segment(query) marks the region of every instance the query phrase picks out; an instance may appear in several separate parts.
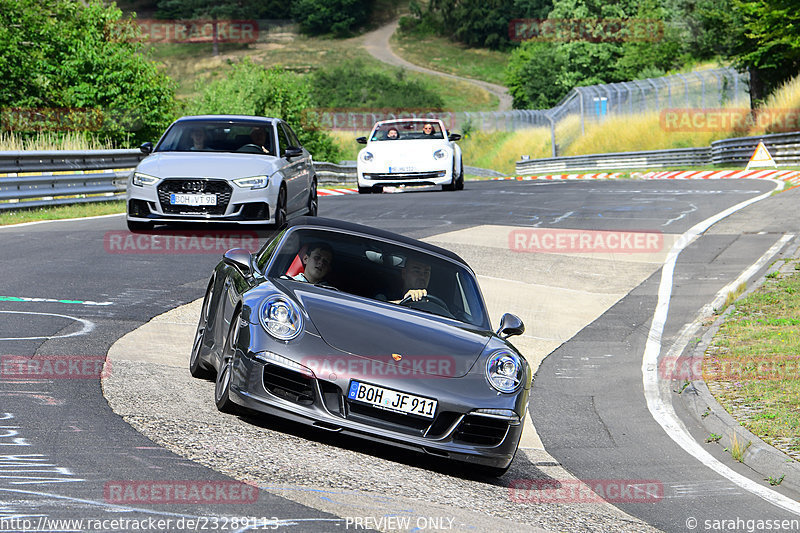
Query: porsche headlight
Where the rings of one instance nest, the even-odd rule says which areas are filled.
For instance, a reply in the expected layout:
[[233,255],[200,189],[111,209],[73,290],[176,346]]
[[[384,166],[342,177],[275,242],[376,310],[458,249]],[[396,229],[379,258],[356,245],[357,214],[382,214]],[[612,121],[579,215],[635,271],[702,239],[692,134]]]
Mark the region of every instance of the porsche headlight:
[[141,187],[147,185],[152,185],[159,181],[159,178],[138,172],[134,172],[132,180],[133,185]]
[[490,385],[499,392],[506,393],[511,393],[517,390],[523,382],[523,378],[524,368],[519,356],[508,350],[500,350],[491,354],[487,361],[486,370],[486,377]]
[[362,161],[367,162],[368,162],[372,161],[374,157],[372,153],[370,152],[363,152],[361,156]]
[[243,188],[258,189],[265,188],[268,184],[268,177],[264,175],[257,176],[234,179],[233,182],[238,186]]
[[448,155],[446,150],[442,149],[440,149],[435,151],[433,155],[434,159],[438,160],[443,159]]
[[269,297],[262,303],[259,315],[260,321],[265,330],[271,335],[277,339],[287,341],[296,337],[303,331],[303,318],[298,306],[284,296],[278,295],[274,295]]

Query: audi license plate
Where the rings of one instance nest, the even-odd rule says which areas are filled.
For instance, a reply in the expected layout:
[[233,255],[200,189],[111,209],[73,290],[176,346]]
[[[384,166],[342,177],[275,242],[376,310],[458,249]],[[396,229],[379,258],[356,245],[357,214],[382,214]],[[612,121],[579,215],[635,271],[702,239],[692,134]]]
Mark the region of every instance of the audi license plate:
[[428,418],[434,418],[438,402],[435,400],[356,381],[351,381],[348,395],[348,399],[368,404],[383,409],[421,416]]
[[216,194],[178,194],[172,193],[170,196],[170,205],[213,206],[217,205]]

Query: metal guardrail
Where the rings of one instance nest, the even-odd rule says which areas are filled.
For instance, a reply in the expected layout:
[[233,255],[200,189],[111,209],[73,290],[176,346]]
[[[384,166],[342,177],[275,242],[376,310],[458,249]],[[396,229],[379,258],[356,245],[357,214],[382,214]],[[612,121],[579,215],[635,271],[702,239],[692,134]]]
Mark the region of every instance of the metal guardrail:
[[124,196],[127,179],[131,171],[145,155],[138,150],[55,151],[12,151],[0,152],[0,211],[12,209],[93,202],[114,200]]
[[610,153],[527,160],[521,160],[516,163],[516,171],[518,175],[528,175],[559,172],[628,169],[654,169],[678,166],[699,166],[720,165],[745,167],[760,141],[763,141],[778,166],[800,166],[800,132],[786,133],[727,139],[713,142],[710,147],[618,153]]
[[680,149],[617,153],[612,153],[572,156],[518,161],[515,166],[518,175],[530,175],[538,173],[560,173],[581,170],[609,170],[646,168],[650,169],[680,166],[698,166],[711,164],[711,148],[690,148]]
[[712,163],[723,165],[746,165],[760,141],[763,142],[778,166],[789,166],[800,165],[800,132],[791,132],[789,133],[769,134],[758,136],[728,139],[712,142]]

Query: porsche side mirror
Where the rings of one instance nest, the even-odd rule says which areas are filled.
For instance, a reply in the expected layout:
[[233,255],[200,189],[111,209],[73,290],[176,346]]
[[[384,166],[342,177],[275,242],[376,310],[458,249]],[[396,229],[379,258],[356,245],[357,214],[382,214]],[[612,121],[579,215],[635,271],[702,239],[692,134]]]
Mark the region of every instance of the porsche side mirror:
[[152,153],[153,149],[153,143],[148,141],[140,145],[140,151],[145,154],[149,154]]
[[364,136],[356,138],[356,142],[360,144],[367,144],[367,138]]
[[456,133],[452,133],[448,135],[448,140],[452,142],[460,140],[462,136],[460,134]]
[[298,157],[303,155],[303,151],[302,148],[298,147],[287,147],[284,153],[284,154],[287,159],[293,157]]
[[226,251],[223,257],[224,263],[233,267],[245,277],[249,277],[253,274],[252,263],[252,258],[251,254],[248,250],[240,248],[237,248]]
[[515,315],[507,313],[502,316],[500,324],[496,334],[502,338],[507,338],[509,337],[523,334],[525,329],[524,325],[521,319]]

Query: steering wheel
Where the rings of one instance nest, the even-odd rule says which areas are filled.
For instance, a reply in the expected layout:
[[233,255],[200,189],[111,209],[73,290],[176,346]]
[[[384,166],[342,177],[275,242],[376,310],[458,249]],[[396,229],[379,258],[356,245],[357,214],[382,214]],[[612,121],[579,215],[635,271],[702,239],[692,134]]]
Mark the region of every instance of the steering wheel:
[[261,146],[256,144],[250,143],[242,146],[237,149],[236,152],[259,153],[265,153]]
[[422,299],[418,301],[414,301],[410,296],[404,298],[397,304],[411,307],[415,307],[411,304],[417,304],[420,302],[428,302],[442,309],[446,313],[442,316],[446,316],[452,318],[456,318],[450,311],[446,303],[439,297],[428,294],[428,295],[422,297]]

